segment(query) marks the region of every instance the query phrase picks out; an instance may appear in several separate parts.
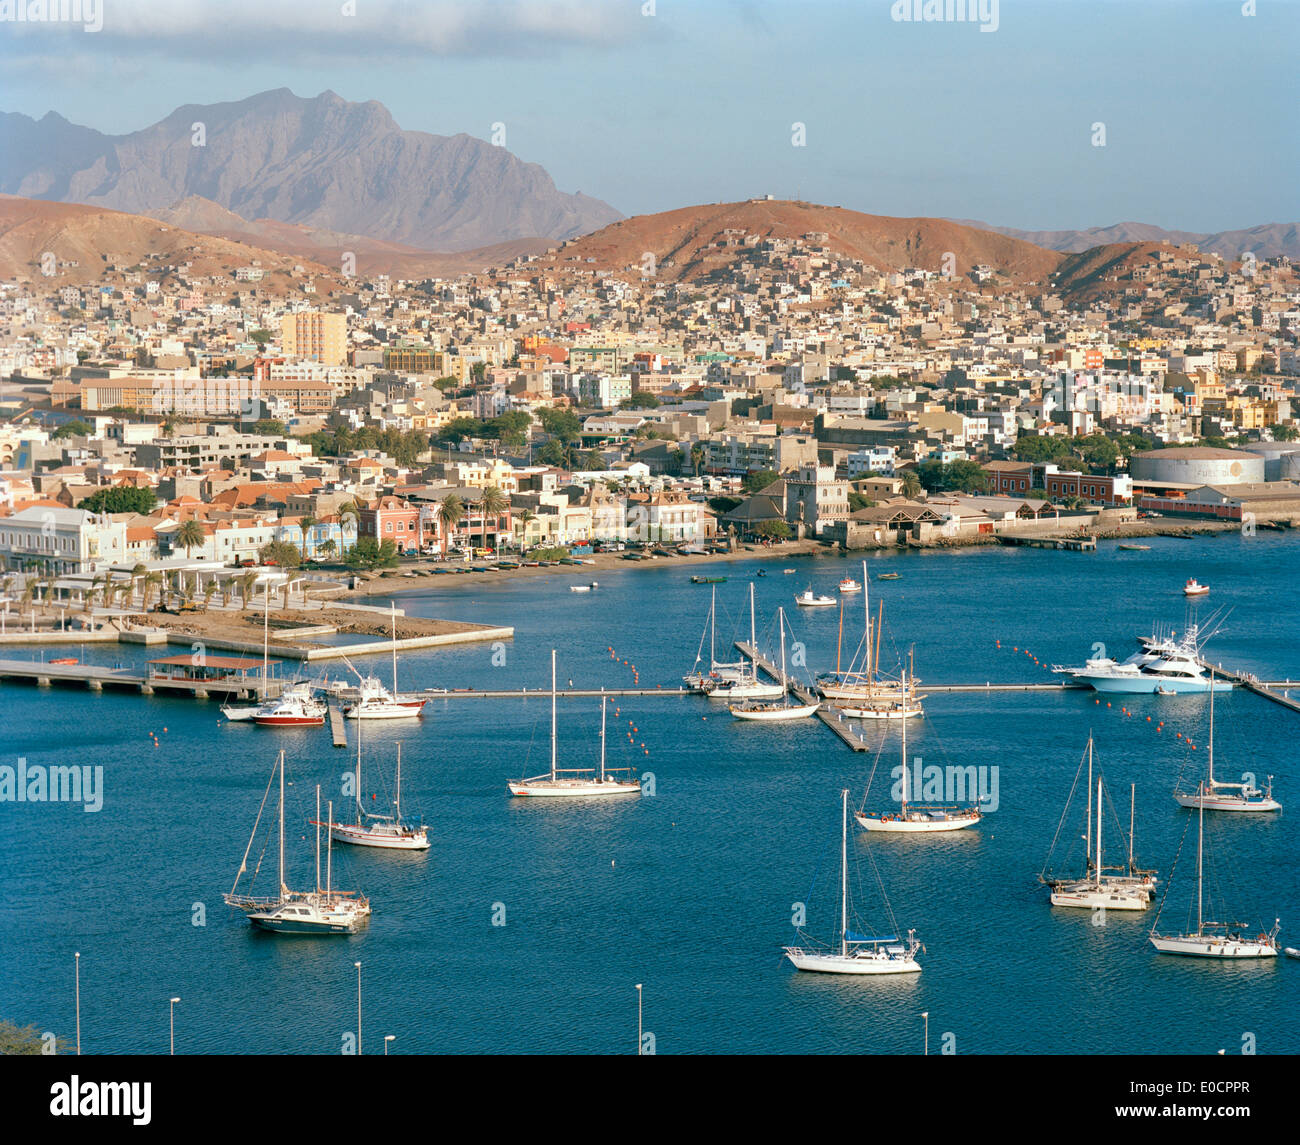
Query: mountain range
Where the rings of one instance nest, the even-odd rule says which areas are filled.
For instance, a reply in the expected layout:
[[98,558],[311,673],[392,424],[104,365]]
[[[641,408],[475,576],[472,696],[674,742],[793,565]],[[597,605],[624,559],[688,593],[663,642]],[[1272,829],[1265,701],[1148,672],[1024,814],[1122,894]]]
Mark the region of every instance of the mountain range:
[[612,206],[586,195],[561,193],[541,165],[522,162],[506,149],[464,134],[445,136],[402,130],[379,102],[352,103],[329,91],[307,100],[281,88],[231,103],[183,106],[148,128],[115,137],[73,124],[52,111],[39,120],[17,113],[0,113],[0,192],[30,198],[79,203],[138,214],[169,210],[196,195],[246,220],[267,219],[375,239],[421,250],[460,251],[518,239],[563,239],[590,231],[622,217]]
[[1300,223],[1276,223],[1211,233],[1168,230],[1150,224],[1126,222],[1077,230],[1035,231],[996,226],[973,220],[953,220],[964,225],[996,232],[1024,240],[1049,249],[1070,253],[1088,250],[1096,247],[1125,243],[1166,243],[1174,246],[1192,242],[1203,252],[1217,254],[1229,261],[1238,261],[1246,251],[1263,260],[1281,255],[1300,260]]

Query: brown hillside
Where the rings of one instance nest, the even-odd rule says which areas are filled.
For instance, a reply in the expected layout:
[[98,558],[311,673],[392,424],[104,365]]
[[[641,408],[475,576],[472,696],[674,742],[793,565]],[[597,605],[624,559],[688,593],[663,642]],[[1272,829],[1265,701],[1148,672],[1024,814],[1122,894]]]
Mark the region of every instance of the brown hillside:
[[957,273],[963,274],[977,264],[991,265],[1018,282],[1044,282],[1065,256],[1017,239],[935,218],[895,218],[794,201],[753,200],[744,202],[698,206],[622,220],[571,242],[542,262],[560,269],[640,270],[645,251],[655,254],[658,276],[668,281],[695,280],[732,263],[740,248],[727,248],[725,230],[737,230],[743,235],[790,238],[810,233],[825,233],[830,249],[886,271],[910,266],[939,271],[946,251],[955,255]]

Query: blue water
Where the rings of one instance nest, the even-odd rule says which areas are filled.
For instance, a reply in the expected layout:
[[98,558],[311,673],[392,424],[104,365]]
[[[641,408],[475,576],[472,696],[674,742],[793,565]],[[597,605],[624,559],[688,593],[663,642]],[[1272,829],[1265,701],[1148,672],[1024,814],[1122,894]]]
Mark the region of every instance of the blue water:
[[[84,1052],[167,1052],[168,998],[177,995],[177,1052],[337,1053],[356,1022],[356,960],[363,962],[364,1050],[378,1054],[391,1032],[394,1052],[636,1052],[637,982],[644,985],[644,1023],[662,1053],[908,1053],[920,1051],[924,1010],[934,1051],[947,1035],[958,1053],[1234,1053],[1250,1033],[1261,1053],[1300,1052],[1293,996],[1300,962],[1217,964],[1157,955],[1145,940],[1155,910],[1093,926],[1087,913],[1051,909],[1037,882],[1090,731],[1125,832],[1129,784],[1137,784],[1137,858],[1166,877],[1183,847],[1162,925],[1180,929],[1194,888],[1195,828],[1168,795],[1181,769],[1191,776],[1202,758],[1207,697],[1113,697],[1110,709],[1091,692],[933,695],[909,730],[909,751],[929,763],[997,766],[1001,806],[973,831],[921,839],[852,840],[854,903],[866,927],[890,925],[873,870],[878,870],[898,924],[926,942],[922,974],[865,981],[799,974],[780,958],[795,902],[807,902],[809,931],[831,939],[836,924],[840,788],[858,806],[883,738],[870,804],[885,802],[899,729],[866,728],[872,752],[853,754],[821,724],[745,725],[703,698],[622,698],[611,715],[610,763],[653,771],[657,794],[604,806],[547,805],[508,798],[504,781],[547,768],[549,700],[437,699],[419,725],[366,727],[366,792],[384,793],[401,739],[404,805],[432,825],[433,848],[422,856],[334,850],[336,881],[372,897],[373,923],[357,937],[290,939],[258,934],[224,905],[279,747],[286,748],[290,780],[289,883],[302,889],[314,880],[310,814],[318,782],[338,806],[349,757],[319,729],[277,731],[224,723],[215,703],[3,685],[1,762],[102,764],[107,794],[98,815],[71,805],[2,803],[0,1017],[74,1037],[73,951],[80,951]],[[1082,554],[990,548],[871,557],[871,597],[885,600],[884,662],[913,655],[924,683],[1052,681],[1046,665],[1083,662],[1097,642],[1124,656],[1156,621],[1183,629],[1182,583],[1191,574],[1214,587],[1199,614],[1231,609],[1210,656],[1268,679],[1300,679],[1297,539],[1274,536],[1150,540],[1151,552]],[[694,660],[711,593],[679,567],[601,570],[596,593],[568,593],[591,572],[471,584],[453,582],[394,597],[411,614],[514,625],[514,640],[403,655],[401,686],[546,688],[551,647],[558,648],[561,686],[620,687],[674,685]],[[1219,774],[1273,773],[1283,814],[1207,820],[1208,896],[1222,894],[1237,917],[1283,921],[1282,943],[1300,946],[1300,771],[1293,760],[1300,715],[1244,692],[1216,699]],[[770,644],[774,609],[783,604],[812,671],[834,668],[838,611],[794,609],[793,596],[807,585],[830,594],[855,561],[781,558],[718,565],[719,643],[748,635],[746,587],[754,570],[761,642]],[[599,703],[560,701],[561,757],[582,767],[598,754]],[[87,645],[82,660],[139,664],[157,649]],[[846,614],[845,659],[861,635],[861,596]],[[1063,830],[1058,859],[1082,830],[1082,808]],[[1108,821],[1108,857],[1119,860],[1125,841]],[[257,886],[273,885],[273,845]]]

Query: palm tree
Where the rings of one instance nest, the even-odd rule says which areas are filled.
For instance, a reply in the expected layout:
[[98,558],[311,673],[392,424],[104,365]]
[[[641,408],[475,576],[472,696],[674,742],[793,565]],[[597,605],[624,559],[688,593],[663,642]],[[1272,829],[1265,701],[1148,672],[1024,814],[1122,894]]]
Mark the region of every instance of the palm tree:
[[92,578],[90,586],[85,592],[83,598],[83,612],[89,612],[92,605],[94,595],[101,585],[106,582],[107,577],[101,578],[100,574],[95,574]]
[[702,443],[698,442],[690,448],[690,458],[694,473],[694,476],[698,477],[702,466],[707,456],[707,452]]
[[328,538],[319,544],[317,550],[318,554],[328,557],[333,555],[337,547],[335,542],[332,538]]
[[499,552],[500,535],[498,526],[500,514],[509,507],[509,500],[495,485],[488,485],[483,488],[480,499],[480,509],[483,519],[483,547],[486,548],[486,541],[487,521],[489,516],[493,517],[496,546]]
[[522,526],[521,532],[520,547],[521,550],[527,545],[527,539],[528,525],[536,519],[536,515],[530,509],[525,509],[518,515],[517,519]]
[[134,596],[137,581],[145,576],[148,571],[146,564],[137,562],[133,567],[131,571],[129,584],[131,589],[131,595]]
[[910,469],[903,473],[901,489],[903,496],[909,500],[915,499],[920,493],[922,489],[921,481],[914,470]]
[[299,518],[298,526],[302,536],[302,561],[307,562],[307,540],[310,529],[318,523],[318,519],[310,514],[305,514]]
[[149,600],[153,587],[164,584],[164,577],[161,571],[155,570],[147,573],[143,579],[142,602],[142,611],[148,612]]
[[451,533],[465,516],[465,508],[458,496],[454,493],[449,493],[439,502],[436,517],[442,536],[441,548],[444,559],[447,551],[447,544]]
[[348,522],[351,521],[354,543],[359,534],[362,503],[356,500],[349,500],[340,504],[337,510],[340,520],[344,543],[342,555],[347,556],[346,536]]
[[212,597],[218,590],[218,584],[215,577],[208,585],[204,591],[203,609],[206,613],[210,605]]
[[206,535],[202,526],[196,519],[191,518],[181,523],[173,539],[173,545],[183,548],[189,560],[191,548],[203,546],[206,542]]
[[252,591],[256,583],[259,574],[252,570],[247,570],[240,576],[241,611],[247,609],[250,599]]

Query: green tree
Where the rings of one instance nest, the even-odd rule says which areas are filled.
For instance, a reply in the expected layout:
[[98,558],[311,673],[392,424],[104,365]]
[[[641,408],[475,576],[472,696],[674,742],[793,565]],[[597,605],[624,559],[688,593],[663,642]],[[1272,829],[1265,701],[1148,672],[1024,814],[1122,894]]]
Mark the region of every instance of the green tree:
[[485,435],[499,440],[507,450],[519,450],[525,442],[532,423],[531,415],[522,410],[513,410],[504,413],[488,421],[485,425]]
[[249,340],[255,343],[260,347],[265,347],[271,340],[272,335],[269,330],[261,329],[257,329],[249,332],[248,336]]
[[[43,1034],[35,1024],[19,1028],[15,1023],[5,1020],[0,1020],[0,1055],[33,1056],[45,1054],[45,1042]],[[69,1053],[69,1047],[64,1039],[56,1037],[53,1043],[54,1054]]]
[[756,470],[747,473],[742,482],[743,491],[751,494],[757,492],[778,480],[779,475],[776,471],[768,470]]
[[318,519],[310,514],[304,514],[299,519],[298,525],[301,535],[301,558],[304,563],[308,559],[307,548],[308,535],[312,527],[318,523]]
[[384,540],[382,544],[371,537],[360,537],[345,559],[348,567],[365,570],[394,567],[399,563],[400,556],[396,544],[391,540]]
[[239,579],[239,585],[241,601],[241,611],[247,609],[258,580],[258,574],[251,569],[243,572]]
[[273,564],[280,567],[293,568],[298,567],[300,560],[300,554],[298,548],[291,543],[279,541],[270,541],[260,547],[258,551],[259,558],[263,564]]
[[335,541],[331,538],[326,538],[318,547],[317,553],[327,558],[333,556],[337,548]]
[[95,428],[92,424],[80,419],[76,419],[64,423],[54,430],[51,436],[55,441],[70,437],[84,437],[93,434]]
[[188,559],[193,548],[205,545],[206,541],[206,535],[200,523],[193,517],[181,523],[173,539],[174,546],[183,548]]
[[435,442],[456,444],[463,440],[484,436],[484,423],[478,419],[467,417],[457,417],[439,429],[435,436]]
[[730,512],[742,503],[742,499],[728,496],[720,496],[709,499],[708,504],[711,509],[719,515],[724,515]]
[[640,391],[633,394],[619,403],[619,408],[628,410],[645,409],[654,409],[659,407],[660,401],[655,395],[647,391]]
[[855,491],[849,491],[848,498],[850,512],[856,512],[861,509],[875,506],[876,502]]
[[789,539],[792,534],[790,527],[785,521],[773,519],[758,522],[752,529],[753,534],[763,539],[782,540]]
[[278,436],[287,434],[287,428],[282,420],[271,418],[263,418],[253,423],[249,431],[253,433]]
[[1300,435],[1300,430],[1293,426],[1281,423],[1277,423],[1270,427],[1271,433],[1274,441],[1279,442],[1289,442],[1297,440]]
[[537,411],[537,416],[545,432],[564,443],[577,442],[581,436],[581,422],[571,409],[563,408],[544,408]]
[[152,511],[157,501],[155,493],[149,488],[137,488],[126,485],[99,488],[76,507],[98,513],[132,513],[147,514]]
[[913,500],[920,495],[923,489],[923,484],[915,469],[909,468],[903,474],[901,480],[901,493],[907,500]]
[[[487,485],[482,491],[479,508],[482,514],[483,526],[483,547],[486,548],[487,521],[490,516],[494,519],[494,524],[499,526],[499,516],[509,507],[509,499],[494,485]],[[495,530],[498,550],[500,533],[498,526]]]

